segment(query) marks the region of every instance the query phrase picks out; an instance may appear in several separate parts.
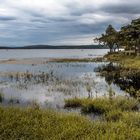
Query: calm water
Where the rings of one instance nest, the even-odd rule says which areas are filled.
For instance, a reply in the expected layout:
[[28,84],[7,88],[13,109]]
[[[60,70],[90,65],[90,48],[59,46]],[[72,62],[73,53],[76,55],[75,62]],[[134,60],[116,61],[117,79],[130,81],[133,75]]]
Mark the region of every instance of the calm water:
[[[108,96],[108,92],[111,87],[116,94],[117,95],[125,95],[124,91],[121,91],[119,87],[113,84],[110,85],[106,82],[104,77],[100,77],[98,73],[93,71],[98,67],[109,63],[80,62],[65,63],[47,62],[49,63],[35,65],[25,64],[27,65],[19,64],[0,64],[0,92],[3,97],[3,105],[20,105],[25,106],[30,104],[34,101],[38,103],[43,107],[57,109],[63,109],[64,105],[64,100],[68,98],[80,97],[81,98],[89,98],[87,97],[95,98],[101,96]],[[41,57],[41,51],[44,58],[46,52],[46,57],[66,57],[64,58],[72,57],[76,57],[80,58],[87,57],[95,57],[104,55],[107,50],[73,50],[73,54],[71,50],[53,50],[46,50],[34,50],[27,53],[27,50],[12,50],[8,51],[4,50],[1,51],[5,54],[0,55],[1,59],[26,58],[37,57]],[[90,88],[91,92],[89,94],[88,90]],[[34,55],[36,51],[37,55]],[[65,52],[69,51],[69,53]],[[8,53],[7,55],[4,53]]]
[[47,50],[47,49],[40,50],[36,49],[38,50],[32,49],[34,50],[0,50],[0,60],[11,59],[11,58],[13,59],[30,58],[39,58],[43,57],[48,58],[85,58],[98,57],[102,56],[108,52],[110,50],[106,49],[99,49],[101,50],[95,49],[87,49],[83,50],[77,49],[74,50],[70,49],[60,49],[62,50],[58,49],[52,50],[51,49]]

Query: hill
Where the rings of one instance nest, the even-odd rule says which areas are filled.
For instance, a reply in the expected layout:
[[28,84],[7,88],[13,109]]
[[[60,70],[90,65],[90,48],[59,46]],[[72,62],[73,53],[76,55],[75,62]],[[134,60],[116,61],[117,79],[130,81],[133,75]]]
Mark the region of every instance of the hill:
[[45,45],[28,45],[30,46],[16,47],[10,47],[0,46],[0,49],[108,49],[108,47],[104,47],[101,45],[77,45],[69,46],[71,45],[59,46]]

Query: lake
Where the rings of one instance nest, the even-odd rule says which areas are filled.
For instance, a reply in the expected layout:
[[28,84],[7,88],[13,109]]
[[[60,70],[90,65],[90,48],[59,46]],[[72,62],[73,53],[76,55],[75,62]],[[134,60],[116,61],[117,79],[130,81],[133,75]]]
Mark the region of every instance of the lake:
[[[64,100],[70,98],[78,97],[83,98],[90,98],[88,97],[94,98],[104,96],[108,96],[108,92],[111,88],[116,95],[125,95],[125,92],[120,89],[117,85],[113,84],[109,85],[104,77],[102,77],[94,70],[97,68],[110,63],[108,62],[65,62],[61,63],[55,62],[47,62],[45,63],[41,63],[34,65],[30,64],[2,63],[0,65],[0,92],[3,96],[3,100],[2,105],[9,105],[26,106],[36,102],[44,108],[51,108],[59,110],[63,110],[64,104]],[[0,50],[0,60],[14,59],[35,58],[93,58],[105,55],[109,50]],[[88,90],[90,88],[91,92],[89,94]]]
[[50,58],[87,58],[96,57],[100,57],[106,54],[109,50],[107,49],[83,49],[85,50],[81,49],[82,50],[78,49],[48,49],[37,49],[29,50],[31,49],[25,50],[27,49],[23,50],[10,50],[6,49],[8,50],[0,50],[0,60],[11,59],[15,59],[32,58],[43,58],[41,57]]

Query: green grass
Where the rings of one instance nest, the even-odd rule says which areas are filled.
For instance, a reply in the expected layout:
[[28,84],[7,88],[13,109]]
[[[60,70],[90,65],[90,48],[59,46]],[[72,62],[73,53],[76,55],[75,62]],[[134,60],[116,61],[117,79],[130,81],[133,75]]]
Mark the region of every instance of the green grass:
[[116,62],[120,62],[119,63],[126,68],[136,69],[140,69],[140,56],[128,55],[126,55],[122,53],[111,53],[113,54],[108,54],[103,57],[106,58],[110,61]]
[[81,99],[77,98],[65,100],[65,107],[69,107],[73,108],[77,107],[81,107],[82,112],[84,113],[88,113],[103,114],[108,113],[110,111],[114,110],[118,110],[118,109],[122,111],[134,111],[138,110],[138,106],[139,102],[136,100],[132,98],[129,99],[125,97],[115,97],[111,99],[107,98],[103,98],[89,99]]
[[38,108],[26,108],[28,109],[12,108],[0,107],[0,139],[3,140],[63,140],[110,140],[138,140],[140,137],[140,114],[138,113],[126,112],[122,116],[120,120],[114,122],[114,121],[107,120],[109,121],[104,120],[98,121],[91,121],[84,117],[77,115],[73,114],[69,114],[57,113],[49,110],[45,111]]

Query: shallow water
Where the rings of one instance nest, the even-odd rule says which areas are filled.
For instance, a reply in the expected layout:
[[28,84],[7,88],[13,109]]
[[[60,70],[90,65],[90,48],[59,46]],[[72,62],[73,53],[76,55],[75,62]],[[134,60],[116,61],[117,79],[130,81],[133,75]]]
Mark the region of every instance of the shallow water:
[[[0,92],[3,98],[2,105],[9,105],[26,106],[36,102],[42,107],[47,108],[51,108],[61,110],[63,110],[64,106],[64,100],[70,98],[78,97],[83,98],[95,98],[101,96],[108,96],[108,92],[111,87],[116,95],[125,95],[125,93],[117,86],[113,84],[109,85],[106,81],[104,77],[100,77],[98,73],[94,71],[98,67],[108,63],[83,62],[63,63],[49,62],[44,63],[37,63],[36,65],[30,64],[12,64],[0,63]],[[105,55],[109,50],[72,50],[67,50],[0,50],[0,60],[15,59],[32,58],[32,62],[37,60],[33,58],[93,58]],[[73,109],[69,111],[74,111]],[[78,110],[75,111],[79,112]],[[90,93],[89,91],[90,88]]]
[[[125,93],[118,88],[115,84],[110,85],[106,82],[104,77],[100,77],[99,74],[94,71],[97,67],[101,66],[108,63],[83,62],[63,63],[59,63],[51,62],[49,63],[32,66],[33,65],[6,64],[0,64],[0,93],[2,93],[4,97],[3,104],[8,105],[17,105],[24,106],[32,104],[32,102],[37,102],[40,106],[50,108],[62,110],[64,106],[64,100],[68,98],[80,97],[81,98],[89,98],[87,97],[95,98],[101,96],[108,96],[108,92],[111,86],[116,95],[125,95]],[[90,87],[91,91],[89,94],[87,87]]]

